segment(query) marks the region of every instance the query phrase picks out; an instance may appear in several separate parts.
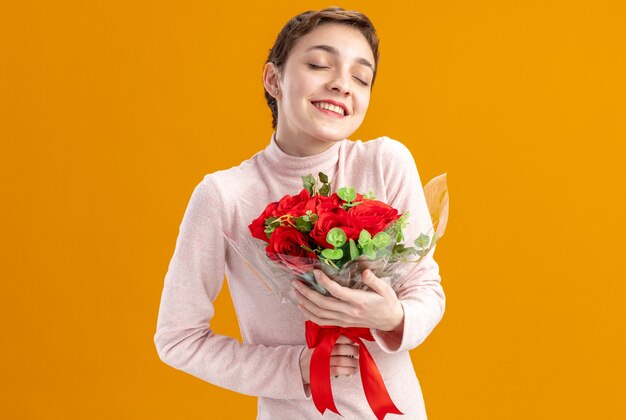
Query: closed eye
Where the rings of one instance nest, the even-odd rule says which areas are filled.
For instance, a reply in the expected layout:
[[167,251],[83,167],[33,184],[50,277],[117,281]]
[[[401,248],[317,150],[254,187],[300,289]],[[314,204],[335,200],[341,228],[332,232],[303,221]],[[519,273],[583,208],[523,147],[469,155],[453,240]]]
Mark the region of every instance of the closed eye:
[[[313,69],[322,69],[327,68],[329,67],[319,66],[315,64],[309,63],[308,62],[308,66]],[[362,80],[355,76],[354,77],[358,82],[364,86],[368,86],[368,83]]]
[[363,86],[368,86],[368,83],[356,77],[354,78],[359,81]]

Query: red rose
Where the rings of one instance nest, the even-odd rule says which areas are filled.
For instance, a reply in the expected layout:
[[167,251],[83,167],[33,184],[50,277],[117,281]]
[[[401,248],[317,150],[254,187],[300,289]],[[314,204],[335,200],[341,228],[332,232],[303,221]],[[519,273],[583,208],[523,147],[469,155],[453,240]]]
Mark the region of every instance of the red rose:
[[356,220],[373,236],[387,228],[389,225],[400,217],[397,210],[386,204],[377,200],[365,200],[364,202],[348,209],[348,213]]
[[310,210],[314,213],[319,215],[321,213],[340,206],[340,199],[336,192],[329,196],[324,196],[317,194],[310,198],[306,204],[305,211]]
[[342,208],[335,208],[325,211],[318,215],[318,219],[315,223],[314,229],[310,232],[310,236],[320,245],[326,248],[335,248],[326,241],[326,236],[331,229],[336,227],[342,229],[345,233],[347,237],[347,240],[352,239],[357,240],[363,227],[361,223],[350,215],[349,213]]
[[259,239],[266,241],[270,240],[265,232],[265,223],[266,219],[273,216],[276,217],[276,211],[278,206],[278,202],[273,202],[268,205],[260,216],[254,220],[248,227],[253,237]]
[[305,208],[309,199],[310,199],[310,195],[307,189],[303,189],[298,195],[294,196],[286,195],[280,199],[278,203],[277,214],[282,215],[289,214],[293,217],[300,217],[306,213]]
[[[272,233],[270,239],[269,244],[266,248],[266,253],[271,260],[280,261],[286,261],[297,266],[303,265],[313,259],[317,259],[316,254],[308,251],[300,245],[304,245],[310,248],[311,247],[307,240],[307,236],[290,226],[278,226]],[[298,258],[287,258],[290,257],[300,257]],[[289,256],[286,258],[282,257]]]

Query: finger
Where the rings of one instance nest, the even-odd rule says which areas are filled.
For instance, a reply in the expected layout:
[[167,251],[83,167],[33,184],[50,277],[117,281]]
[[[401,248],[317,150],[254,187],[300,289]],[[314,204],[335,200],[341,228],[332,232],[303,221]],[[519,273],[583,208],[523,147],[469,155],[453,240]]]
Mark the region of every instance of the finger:
[[342,286],[337,283],[324,274],[322,270],[314,270],[314,273],[318,282],[333,296],[341,301],[345,301],[349,302],[352,301],[351,289]]
[[336,344],[331,351],[331,355],[344,356],[356,358],[358,359],[359,351],[358,347],[354,345],[346,344]]
[[334,377],[341,376],[350,376],[355,374],[358,373],[358,368],[348,367],[331,367],[330,372]]
[[351,326],[345,324],[342,320],[338,319],[331,319],[321,318],[307,309],[303,305],[299,304],[298,307],[302,312],[305,318],[321,326],[335,326],[344,327]]
[[359,364],[359,363],[358,359],[353,358],[344,356],[331,356],[330,359],[330,366],[333,367],[349,367],[356,368]]
[[[302,304],[297,304],[298,307],[301,311],[305,317],[305,318],[314,322],[319,325],[327,326],[348,327],[365,327],[365,326],[353,321],[352,322],[352,318],[347,319],[348,316],[344,314],[339,314],[330,312],[326,315],[332,315],[329,317],[325,317],[319,316],[315,313],[310,310]],[[313,305],[314,310],[319,311],[321,310]]]
[[[309,312],[319,319],[334,320],[341,320],[345,322],[350,320],[346,314],[330,310],[325,309],[320,307],[313,302],[297,292],[296,291],[296,295],[299,306],[303,307]],[[340,326],[345,326],[343,325],[337,325]]]
[[[305,286],[298,282],[294,284],[296,291],[300,293],[300,295],[312,302],[318,307],[332,311],[341,313],[345,313],[349,310],[350,306],[346,303],[339,300],[334,297],[328,297],[321,294]],[[328,280],[332,283],[337,284],[331,280]]]
[[387,283],[380,279],[369,269],[362,271],[362,279],[364,283],[368,286],[375,292],[382,296],[386,296],[389,292],[390,287]]

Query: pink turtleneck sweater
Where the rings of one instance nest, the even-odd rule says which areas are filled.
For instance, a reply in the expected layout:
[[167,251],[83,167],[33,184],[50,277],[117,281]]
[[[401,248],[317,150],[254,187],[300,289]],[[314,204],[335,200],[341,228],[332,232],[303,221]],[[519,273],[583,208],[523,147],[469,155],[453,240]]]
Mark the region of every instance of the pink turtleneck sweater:
[[[432,226],[416,165],[409,148],[386,136],[364,142],[345,139],[333,144],[328,150],[313,156],[297,157],[286,154],[276,145],[274,132],[267,147],[237,166],[205,175],[194,189],[181,223],[174,251],[165,278],[154,339],[159,357],[167,364],[215,385],[243,394],[258,396],[258,419],[313,419],[322,417],[313,404],[308,384],[303,383],[299,361],[300,354],[305,348],[305,317],[298,311],[267,290],[223,238],[222,231],[247,235],[247,226],[270,202],[278,200],[286,194],[296,194],[302,190],[302,176],[322,172],[329,176],[333,190],[342,186],[352,186],[359,192],[374,191],[377,199],[411,215],[405,237],[408,245],[422,232],[428,232]],[[443,316],[445,303],[438,266],[433,257],[434,250],[394,288],[405,312],[402,332],[393,333],[371,330],[376,341],[365,343],[377,365],[393,402],[405,415],[387,415],[387,419],[427,419],[421,389],[408,352],[424,341]],[[359,374],[331,379],[336,406],[345,419],[376,419],[365,398]],[[244,343],[231,337],[215,334],[210,325],[214,312],[213,302],[223,286],[224,275],[228,282]],[[324,419],[341,419],[336,414],[327,410]]]

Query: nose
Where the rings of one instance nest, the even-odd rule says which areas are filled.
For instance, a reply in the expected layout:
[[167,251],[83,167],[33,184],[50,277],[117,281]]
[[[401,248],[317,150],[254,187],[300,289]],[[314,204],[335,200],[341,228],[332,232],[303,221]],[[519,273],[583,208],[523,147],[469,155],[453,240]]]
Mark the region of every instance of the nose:
[[349,75],[347,75],[343,72],[338,72],[328,84],[328,88],[337,92],[341,94],[350,94],[350,82]]

